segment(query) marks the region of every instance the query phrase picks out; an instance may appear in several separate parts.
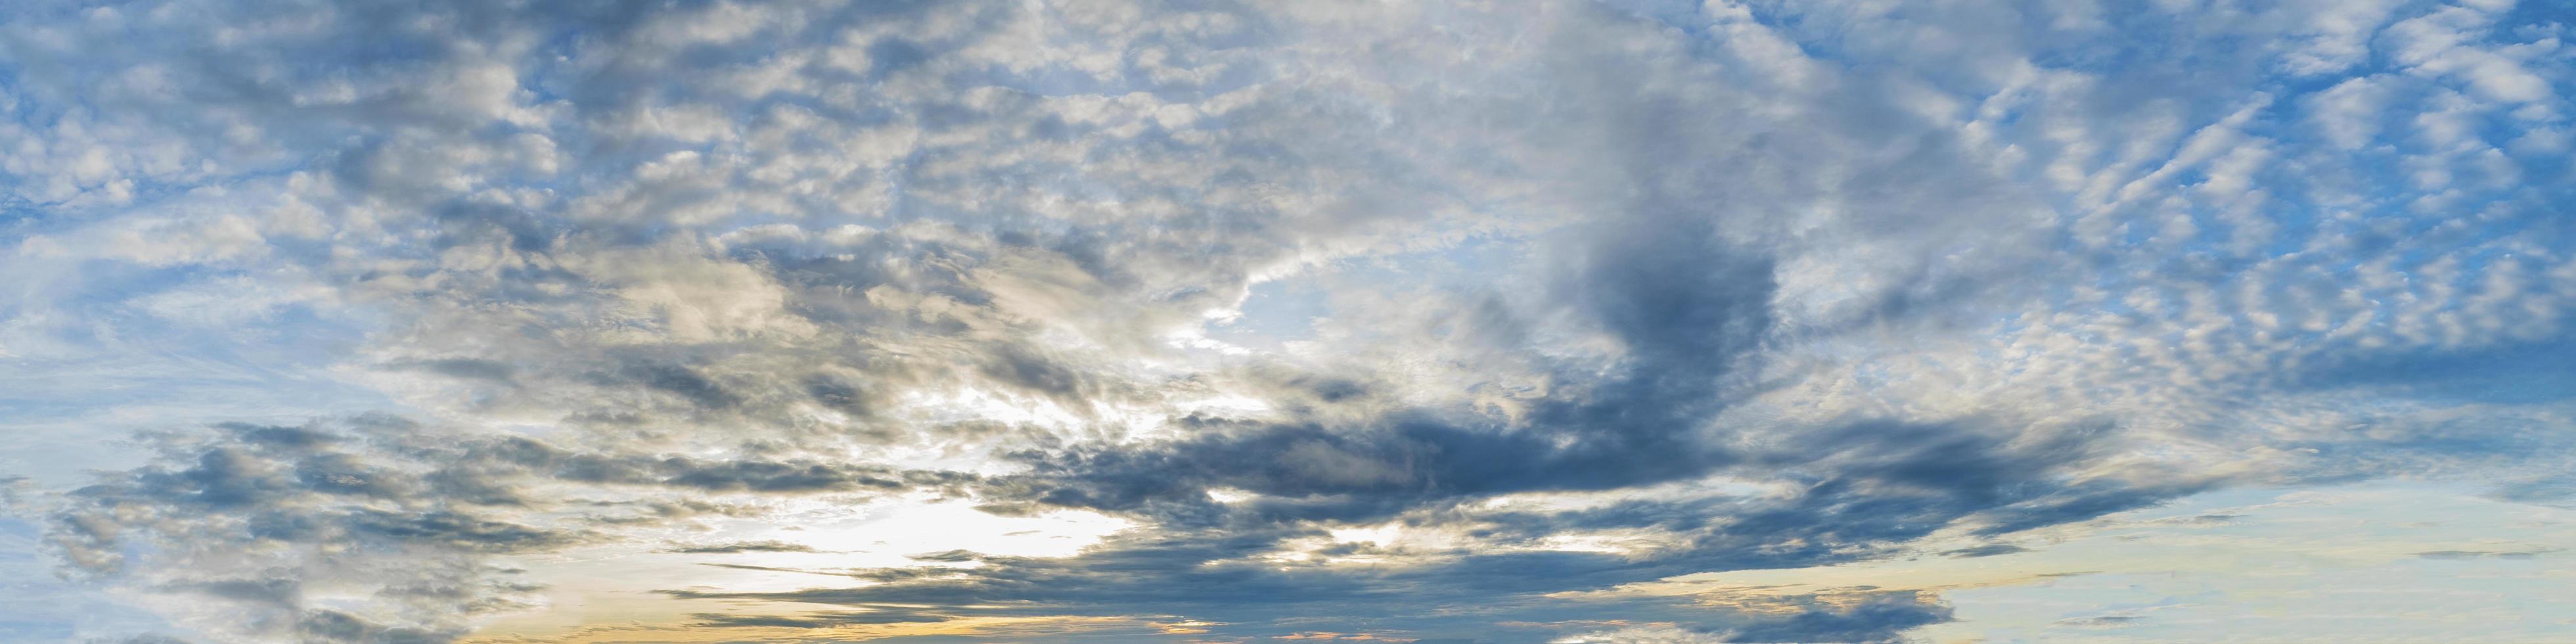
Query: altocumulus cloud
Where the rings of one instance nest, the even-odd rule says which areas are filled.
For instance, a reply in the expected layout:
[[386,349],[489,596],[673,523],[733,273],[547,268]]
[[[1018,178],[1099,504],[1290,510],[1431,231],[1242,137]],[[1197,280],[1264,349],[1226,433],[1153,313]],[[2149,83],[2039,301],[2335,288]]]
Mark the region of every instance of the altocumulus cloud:
[[[1691,574],[1934,558],[1995,561],[2035,550],[2025,536],[2232,488],[2432,477],[2497,485],[2497,499],[2563,500],[2576,372],[2570,13],[2558,3],[2503,0],[2072,3],[1977,1],[1152,2],[171,2],[32,2],[0,20],[0,380],[12,548],[59,571],[57,587],[123,610],[112,620],[0,612],[0,636],[228,642],[955,637],[982,639],[1361,637],[1431,641],[1880,641],[1962,617],[1936,589],[1861,586],[1800,592],[1619,593]],[[614,620],[531,627],[604,570],[625,575]],[[902,551],[902,537],[960,524],[1041,526]],[[2554,547],[2421,550],[2423,560],[2554,556]],[[1053,550],[973,545],[1026,536]],[[2070,620],[2101,629],[2153,617]]]

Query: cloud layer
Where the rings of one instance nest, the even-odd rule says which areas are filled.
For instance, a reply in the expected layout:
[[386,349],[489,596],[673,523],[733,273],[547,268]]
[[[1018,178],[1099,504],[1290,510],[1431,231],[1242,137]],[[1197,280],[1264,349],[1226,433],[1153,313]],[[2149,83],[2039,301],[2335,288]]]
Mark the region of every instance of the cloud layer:
[[[1639,592],[1717,572],[2033,558],[2053,535],[2217,492],[2391,480],[2465,482],[2535,508],[2565,500],[2576,289],[2567,12],[2547,2],[1669,2],[415,3],[173,1],[38,4],[0,24],[0,361],[12,543],[131,617],[100,624],[0,613],[0,636],[241,641],[841,640],[906,635],[993,639],[1351,637],[1429,641],[1872,641],[1964,619],[1937,585]],[[2422,549],[2426,557],[2556,556],[2544,547]],[[2152,614],[2093,611],[2058,627],[2110,630]]]

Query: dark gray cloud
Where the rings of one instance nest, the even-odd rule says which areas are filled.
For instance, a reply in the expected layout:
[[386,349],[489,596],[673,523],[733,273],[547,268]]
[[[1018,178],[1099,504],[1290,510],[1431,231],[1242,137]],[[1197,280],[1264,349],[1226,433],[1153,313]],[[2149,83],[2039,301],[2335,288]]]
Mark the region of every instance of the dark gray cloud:
[[1727,634],[1727,641],[1754,642],[1844,641],[1851,642],[1900,641],[1900,632],[1914,627],[1951,620],[1951,612],[1947,607],[1932,603],[1910,592],[1893,592],[1872,596],[1854,604],[1804,612],[1783,621],[1737,629]]
[[[1509,491],[1594,489],[1587,478],[1549,479],[1544,452],[1492,448],[1490,434],[1422,433],[1411,450],[1365,451],[1327,442],[1338,471],[1293,473],[1295,444],[1266,429],[1234,442],[1189,442],[1160,450],[1048,463],[1092,487],[1028,487],[1037,501],[1125,512],[1156,520],[1166,529],[1064,559],[975,557],[981,566],[909,578],[874,576],[882,585],[775,593],[668,592],[674,596],[876,606],[993,606],[947,616],[1128,615],[1158,611],[1243,626],[1246,635],[1299,615],[1332,615],[1335,627],[1370,628],[1439,626],[1468,634],[1475,620],[1569,618],[1588,608],[1541,599],[1542,594],[1613,586],[1700,571],[1804,566],[1857,561],[1971,517],[1987,517],[1996,532],[2088,518],[2182,494],[2167,484],[2057,486],[2053,467],[2079,465],[2084,434],[2020,450],[1963,430],[1874,424],[1826,431],[1815,453],[1766,455],[1759,460],[1793,465],[1812,481],[1794,497],[1780,501],[1655,503],[1636,501],[1561,513],[1493,513],[1448,519],[1494,546],[1589,530],[1652,527],[1689,535],[1679,547],[1646,556],[1555,552],[1487,554],[1468,549],[1390,569],[1308,568],[1283,570],[1254,558],[1280,549],[1286,540],[1316,535],[1312,521],[1366,523]],[[1904,629],[1948,619],[1946,609],[1909,596],[1824,609],[1774,623],[1762,615],[1711,613],[1686,619],[1749,641],[1882,640]],[[1453,621],[1412,618],[1409,607],[1425,604],[1485,606]],[[1265,499],[1233,505],[1209,502],[1204,490],[1219,487],[1261,493]],[[1687,612],[1678,606],[1643,601],[1589,609],[1641,614]],[[1519,475],[1495,475],[1511,484],[1480,484],[1475,470],[1440,459],[1458,458]],[[1343,544],[1318,555],[1368,554],[1369,548]],[[1335,435],[1308,428],[1288,431],[1302,441]],[[1271,467],[1232,452],[1270,455]],[[1001,490],[1030,484],[1004,478]]]
[[2098,616],[2067,618],[2053,623],[2056,625],[2081,628],[2114,628],[2126,626],[2146,618],[2141,616],[2127,615],[2104,615]]
[[[966,617],[1179,615],[1214,622],[1212,636],[1244,636],[1293,630],[1390,631],[1414,637],[1458,636],[1476,641],[1537,641],[1581,631],[1588,620],[1609,613],[1640,621],[1667,620],[1696,624],[1701,631],[1733,641],[1892,641],[1905,629],[1950,619],[1949,609],[1911,592],[1879,593],[1857,601],[1773,605],[1761,612],[1745,612],[1669,599],[1551,601],[1530,595],[1637,576],[1655,569],[1592,554],[1542,553],[1479,556],[1475,562],[1413,570],[1388,569],[1284,571],[1273,566],[1223,561],[1239,554],[1218,546],[1122,543],[1077,559],[1048,560],[981,559],[991,566],[921,579],[876,577],[885,584],[858,588],[767,593],[663,592],[676,598],[753,599],[870,607],[869,612],[813,613],[774,620],[741,619],[713,622],[724,625],[790,625],[808,627],[907,620],[934,621]],[[1438,616],[1421,614],[1421,605],[1446,606]]]
[[2527,559],[2558,551],[2553,548],[2549,549],[2511,551],[2471,550],[2449,550],[2418,552],[2414,556],[2430,559],[2473,559],[2480,558]]
[[815,552],[815,549],[808,545],[778,541],[743,541],[667,547],[664,552],[688,554],[725,554],[755,552]]
[[[158,590],[252,606],[243,613],[243,631],[305,641],[439,642],[461,637],[474,614],[527,609],[534,586],[491,564],[494,557],[599,545],[613,537],[599,528],[682,522],[695,515],[731,513],[727,507],[666,493],[779,494],[935,489],[965,476],[794,461],[728,460],[573,451],[525,438],[462,434],[382,415],[294,427],[228,424],[203,432],[170,432],[156,438],[165,446],[160,461],[130,471],[102,473],[97,483],[68,492],[55,512],[48,540],[76,570],[95,579],[151,580]],[[582,507],[544,489],[568,483],[615,496],[619,490],[660,490],[659,501],[608,504],[617,514],[593,515],[590,528],[552,514]],[[415,610],[366,615],[312,600],[316,584],[370,588],[376,598]],[[811,547],[781,542],[737,542],[680,548],[680,553],[815,552]],[[295,553],[307,548],[364,554],[361,561],[304,558]]]
[[2029,551],[2029,549],[2018,545],[1997,543],[1947,551],[1940,554],[1956,558],[1973,558],[2003,555]]
[[897,612],[819,612],[796,616],[752,616],[709,614],[700,614],[693,616],[700,621],[693,626],[721,628],[730,627],[760,627],[825,628],[839,625],[862,624],[934,623],[949,620],[945,617]]

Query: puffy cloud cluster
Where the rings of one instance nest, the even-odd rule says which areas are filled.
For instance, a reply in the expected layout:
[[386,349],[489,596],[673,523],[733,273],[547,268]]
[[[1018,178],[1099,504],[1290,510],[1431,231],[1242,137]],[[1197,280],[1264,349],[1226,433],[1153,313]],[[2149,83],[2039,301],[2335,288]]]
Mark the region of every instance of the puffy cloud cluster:
[[[0,361],[0,417],[24,429],[0,467],[37,477],[17,502],[73,577],[159,612],[179,635],[216,641],[429,641],[514,637],[493,624],[548,608],[551,566],[676,559],[798,579],[794,588],[669,584],[642,628],[706,628],[779,639],[921,634],[1040,638],[1332,636],[1584,641],[1881,641],[1954,616],[1933,591],[1654,596],[1598,592],[1696,573],[2024,551],[2002,539],[2227,487],[2405,475],[2482,476],[2544,501],[2568,459],[2571,256],[2567,22],[2542,3],[2462,2],[1680,2],[442,3],[168,1],[34,7],[0,21],[0,206]],[[861,518],[878,503],[971,504],[994,517],[1107,516],[1131,525],[1069,555],[952,551],[872,564],[788,529]],[[527,638],[640,637],[598,625]],[[98,429],[143,430],[133,442],[99,446]]]

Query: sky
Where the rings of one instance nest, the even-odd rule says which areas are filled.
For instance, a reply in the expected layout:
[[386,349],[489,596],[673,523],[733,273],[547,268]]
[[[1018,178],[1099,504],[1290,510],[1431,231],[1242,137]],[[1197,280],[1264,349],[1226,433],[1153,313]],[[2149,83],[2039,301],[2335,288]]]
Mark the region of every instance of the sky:
[[0,11],[0,642],[1067,642],[2576,641],[2576,5],[2554,0],[1026,0],[1022,1],[16,0]]

